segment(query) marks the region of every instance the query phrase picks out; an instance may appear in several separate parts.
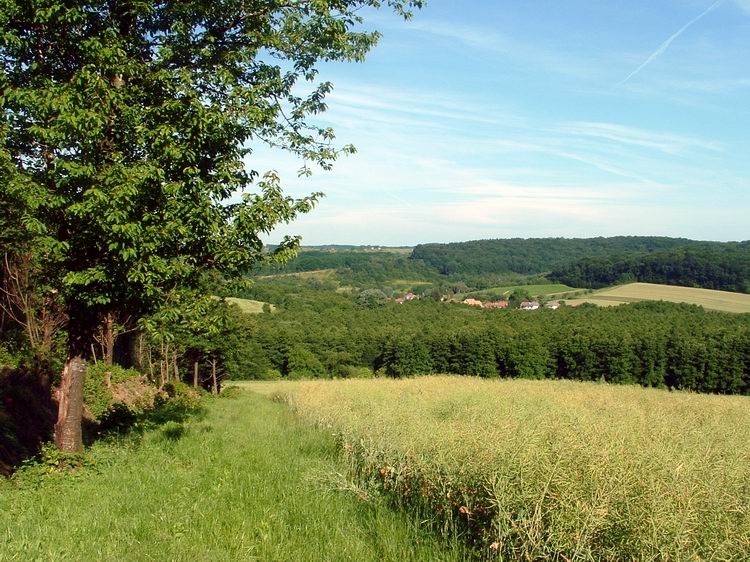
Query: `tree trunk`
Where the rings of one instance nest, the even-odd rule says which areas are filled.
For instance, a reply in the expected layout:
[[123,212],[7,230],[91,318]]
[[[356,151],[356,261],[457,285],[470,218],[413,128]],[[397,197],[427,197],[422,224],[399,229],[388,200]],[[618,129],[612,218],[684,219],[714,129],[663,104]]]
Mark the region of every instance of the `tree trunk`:
[[159,366],[160,370],[159,389],[161,390],[164,386],[167,381],[166,377],[165,368],[165,362],[163,358],[164,356],[164,344],[163,341],[160,345],[160,351]]
[[214,394],[218,394],[218,388],[216,372],[216,366],[217,362],[215,358],[211,361],[212,367],[212,391]]
[[113,358],[115,338],[114,333],[114,315],[110,312],[106,314],[104,330],[104,343],[105,347],[104,354],[104,361],[106,366],[111,367],[113,363]]
[[169,357],[169,345],[168,342],[164,347],[162,353],[164,365],[165,373],[165,379],[168,384],[170,381],[170,369],[171,367]]
[[55,444],[61,451],[72,453],[79,452],[83,449],[81,424],[83,409],[83,390],[86,371],[86,364],[81,355],[71,353],[64,367],[59,392],[59,398],[58,419],[55,425]]
[[137,332],[135,336],[130,339],[131,347],[131,354],[133,357],[133,365],[138,371],[143,372],[147,370],[146,362],[144,358],[143,341],[143,333]]
[[197,361],[194,361],[193,368],[193,384],[194,388],[197,388],[198,386],[199,365]]
[[176,349],[173,353],[173,365],[174,381],[177,382],[181,382],[178,366],[177,358],[177,354]]

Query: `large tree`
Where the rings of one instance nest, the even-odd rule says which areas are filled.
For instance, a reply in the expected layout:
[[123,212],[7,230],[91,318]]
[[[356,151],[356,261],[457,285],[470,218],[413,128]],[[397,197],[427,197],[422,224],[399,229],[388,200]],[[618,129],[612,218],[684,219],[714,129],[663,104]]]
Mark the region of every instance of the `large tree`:
[[[95,328],[105,320],[124,315],[136,318],[154,310],[169,291],[192,287],[207,269],[232,277],[265,257],[260,235],[310,209],[318,195],[297,200],[284,196],[275,173],[259,177],[262,162],[254,163],[250,149],[259,141],[298,154],[304,160],[328,168],[338,153],[331,130],[312,126],[310,116],[324,110],[330,83],[317,83],[317,65],[324,60],[362,60],[379,35],[361,30],[361,11],[386,4],[404,17],[423,0],[193,0],[171,1],[121,0],[0,0],[0,136],[0,185],[5,199],[25,201],[13,223],[45,265],[44,279],[54,279],[68,318],[68,357],[62,376],[56,443],[69,452],[81,448],[80,420],[85,362]],[[289,255],[298,245],[298,237],[285,237],[274,255],[277,259]]]

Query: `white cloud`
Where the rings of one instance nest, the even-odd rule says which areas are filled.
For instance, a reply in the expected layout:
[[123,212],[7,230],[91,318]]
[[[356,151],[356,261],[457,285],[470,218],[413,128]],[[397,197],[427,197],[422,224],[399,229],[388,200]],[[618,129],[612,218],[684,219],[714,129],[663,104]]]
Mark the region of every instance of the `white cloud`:
[[574,122],[561,126],[560,131],[567,134],[592,137],[623,144],[658,150],[667,154],[680,154],[692,149],[718,151],[722,150],[722,145],[717,142],[667,133],[657,132],[610,123],[594,122]]
[[518,68],[533,71],[542,69],[546,72],[577,78],[591,78],[599,74],[593,64],[561,53],[560,49],[552,50],[510,36],[489,28],[463,25],[453,23],[447,24],[434,21],[420,19],[409,24],[410,29],[455,40],[485,56],[489,53],[518,64]]

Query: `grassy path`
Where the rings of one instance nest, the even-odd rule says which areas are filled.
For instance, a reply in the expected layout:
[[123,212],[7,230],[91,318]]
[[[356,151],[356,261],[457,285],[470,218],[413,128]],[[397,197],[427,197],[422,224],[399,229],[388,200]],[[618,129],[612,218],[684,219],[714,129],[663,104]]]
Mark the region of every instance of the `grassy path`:
[[210,402],[207,417],[186,423],[184,434],[176,439],[177,431],[158,430],[117,444],[98,443],[90,452],[97,465],[72,475],[35,479],[24,476],[19,481],[0,482],[0,560],[184,560],[196,561],[249,560],[318,561],[355,560],[460,560],[461,554],[437,543],[408,516],[391,510],[378,500],[363,501],[354,494],[335,490],[336,475],[343,472],[330,438],[319,432],[299,426],[284,407],[256,394],[244,391],[240,397]]

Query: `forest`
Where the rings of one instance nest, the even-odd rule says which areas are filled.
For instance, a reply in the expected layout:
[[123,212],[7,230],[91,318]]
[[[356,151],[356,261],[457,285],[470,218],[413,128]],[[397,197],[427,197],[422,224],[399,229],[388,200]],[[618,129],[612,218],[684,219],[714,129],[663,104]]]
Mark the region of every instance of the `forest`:
[[665,251],[593,257],[587,257],[554,270],[547,276],[551,280],[578,287],[599,288],[614,284],[634,281],[750,293],[750,242],[746,242],[684,246]]
[[681,238],[641,236],[619,236],[615,237],[577,238],[516,238],[481,240],[443,244],[422,244],[415,246],[411,258],[421,260],[435,268],[444,275],[459,274],[470,275],[512,272],[523,274],[545,273],[585,257],[618,255],[629,252],[651,252],[699,244],[699,242]]
[[750,315],[707,312],[700,307],[659,302],[646,302],[608,309],[586,306],[534,311],[481,309],[424,298],[406,303],[362,301],[353,295],[333,292],[310,280],[269,280],[256,283],[246,296],[279,304],[280,311],[253,317],[252,360],[246,375],[253,378],[361,377],[377,376],[400,377],[438,373],[500,377],[565,379],[612,382],[725,394],[750,394]]

